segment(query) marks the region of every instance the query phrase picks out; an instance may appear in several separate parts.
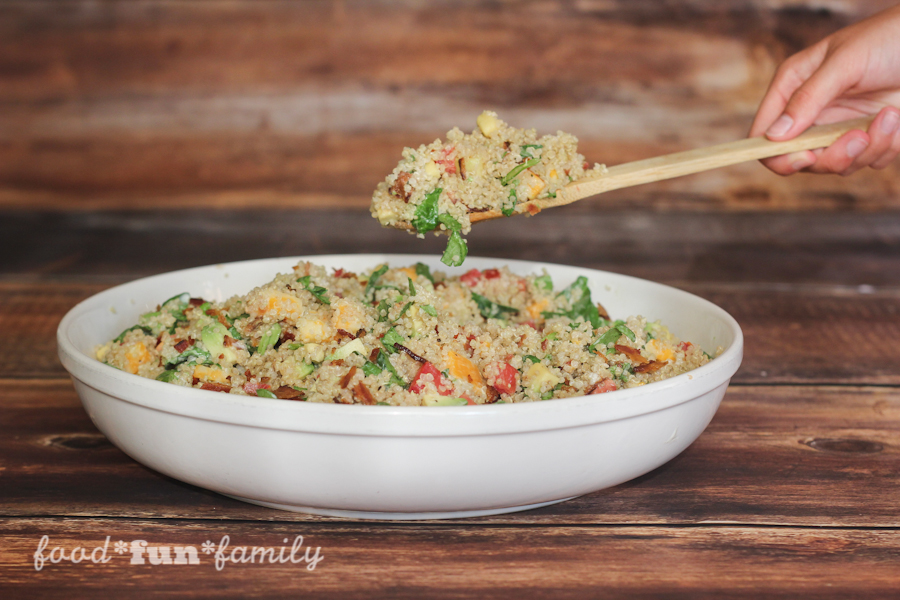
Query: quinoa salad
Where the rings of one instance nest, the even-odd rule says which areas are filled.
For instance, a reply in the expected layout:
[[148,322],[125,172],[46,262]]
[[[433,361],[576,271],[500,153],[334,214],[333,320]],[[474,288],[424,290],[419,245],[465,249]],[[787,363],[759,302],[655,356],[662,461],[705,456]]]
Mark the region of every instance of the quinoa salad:
[[450,266],[461,266],[467,253],[467,246],[462,236],[471,230],[470,213],[496,211],[506,216],[516,213],[536,214],[541,209],[535,200],[555,198],[560,189],[576,179],[601,176],[607,171],[604,165],[596,164],[591,168],[577,149],[577,137],[561,131],[538,138],[535,130],[514,128],[498,118],[497,113],[485,111],[477,119],[477,128],[469,135],[456,128],[447,133],[447,141],[436,140],[417,149],[404,148],[401,161],[391,174],[377,186],[372,198],[371,213],[382,225],[407,229],[421,237],[430,232],[449,234],[448,245],[441,261]]
[[584,276],[559,289],[547,274],[519,276],[504,268],[469,271],[456,278],[432,271],[422,263],[400,268],[379,267],[359,274],[303,262],[246,294],[215,303],[183,293],[165,301],[111,341],[95,350],[98,361],[130,373],[182,386],[228,393],[294,401],[397,406],[447,406],[538,401],[603,393],[640,386],[684,373],[707,363],[712,357],[695,344],[676,339],[663,324],[637,316],[614,320],[592,297]]

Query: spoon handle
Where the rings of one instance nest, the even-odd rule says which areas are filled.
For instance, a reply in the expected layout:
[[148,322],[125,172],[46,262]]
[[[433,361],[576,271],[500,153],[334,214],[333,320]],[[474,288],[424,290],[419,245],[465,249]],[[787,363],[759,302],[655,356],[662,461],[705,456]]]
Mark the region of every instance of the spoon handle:
[[687,175],[749,161],[757,160],[789,153],[826,147],[848,132],[855,129],[866,130],[875,117],[866,117],[837,123],[812,127],[795,138],[785,141],[771,141],[764,137],[758,137],[621,164],[609,168],[607,173],[597,178],[576,181],[566,186],[565,191],[546,203],[538,204],[542,209],[566,204],[608,191]]

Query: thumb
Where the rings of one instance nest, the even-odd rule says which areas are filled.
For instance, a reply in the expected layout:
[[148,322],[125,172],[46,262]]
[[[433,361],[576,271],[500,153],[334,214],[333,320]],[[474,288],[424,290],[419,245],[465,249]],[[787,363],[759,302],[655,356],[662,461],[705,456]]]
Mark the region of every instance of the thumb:
[[824,108],[833,100],[851,86],[845,70],[837,66],[832,57],[830,61],[826,59],[822,66],[811,75],[790,97],[781,116],[772,123],[765,133],[767,137],[774,140],[783,140],[790,139],[801,133],[811,126]]

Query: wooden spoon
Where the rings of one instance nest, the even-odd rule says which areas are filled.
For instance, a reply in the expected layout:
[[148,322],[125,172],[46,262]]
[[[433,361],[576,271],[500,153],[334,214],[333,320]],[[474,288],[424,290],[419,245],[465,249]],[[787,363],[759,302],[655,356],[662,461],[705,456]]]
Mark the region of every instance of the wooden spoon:
[[[606,174],[596,178],[578,180],[571,183],[557,193],[557,197],[530,201],[518,204],[515,215],[527,212],[534,214],[541,210],[564,205],[612,190],[673,178],[749,161],[757,160],[789,153],[827,147],[844,134],[855,129],[866,130],[875,117],[865,117],[837,123],[812,127],[792,140],[777,142],[771,141],[764,137],[756,137],[694,150],[680,152],[618,165],[609,168]],[[505,216],[499,211],[470,212],[471,223]]]

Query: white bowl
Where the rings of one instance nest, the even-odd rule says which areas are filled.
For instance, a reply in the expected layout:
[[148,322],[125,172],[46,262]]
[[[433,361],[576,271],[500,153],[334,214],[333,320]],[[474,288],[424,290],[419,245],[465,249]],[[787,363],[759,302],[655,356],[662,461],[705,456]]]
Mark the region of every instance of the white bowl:
[[[431,256],[401,255],[333,255],[261,260],[195,268],[146,278],[106,290],[78,304],[64,317],[57,331],[59,354],[93,423],[117,446],[140,463],[173,478],[255,504],[324,515],[382,519],[427,519],[487,515],[528,509],[554,503],[625,482],[668,462],[695,440],[710,422],[742,357],[743,337],[738,323],[724,310],[701,298],[670,287],[622,275],[560,265],[468,257],[464,269],[448,269]],[[668,380],[606,394],[533,403],[452,407],[397,407],[318,404],[233,395],[176,386],[128,374],[94,360],[93,349],[115,336],[164,299],[181,292],[217,300],[244,293],[292,267],[299,260],[358,271],[386,262],[398,267],[419,262],[451,273],[506,265],[517,274],[538,273],[545,267],[560,288],[581,275],[587,276],[595,299],[618,319],[637,314],[666,323],[675,335],[712,351],[722,345],[724,352],[705,366]]]

